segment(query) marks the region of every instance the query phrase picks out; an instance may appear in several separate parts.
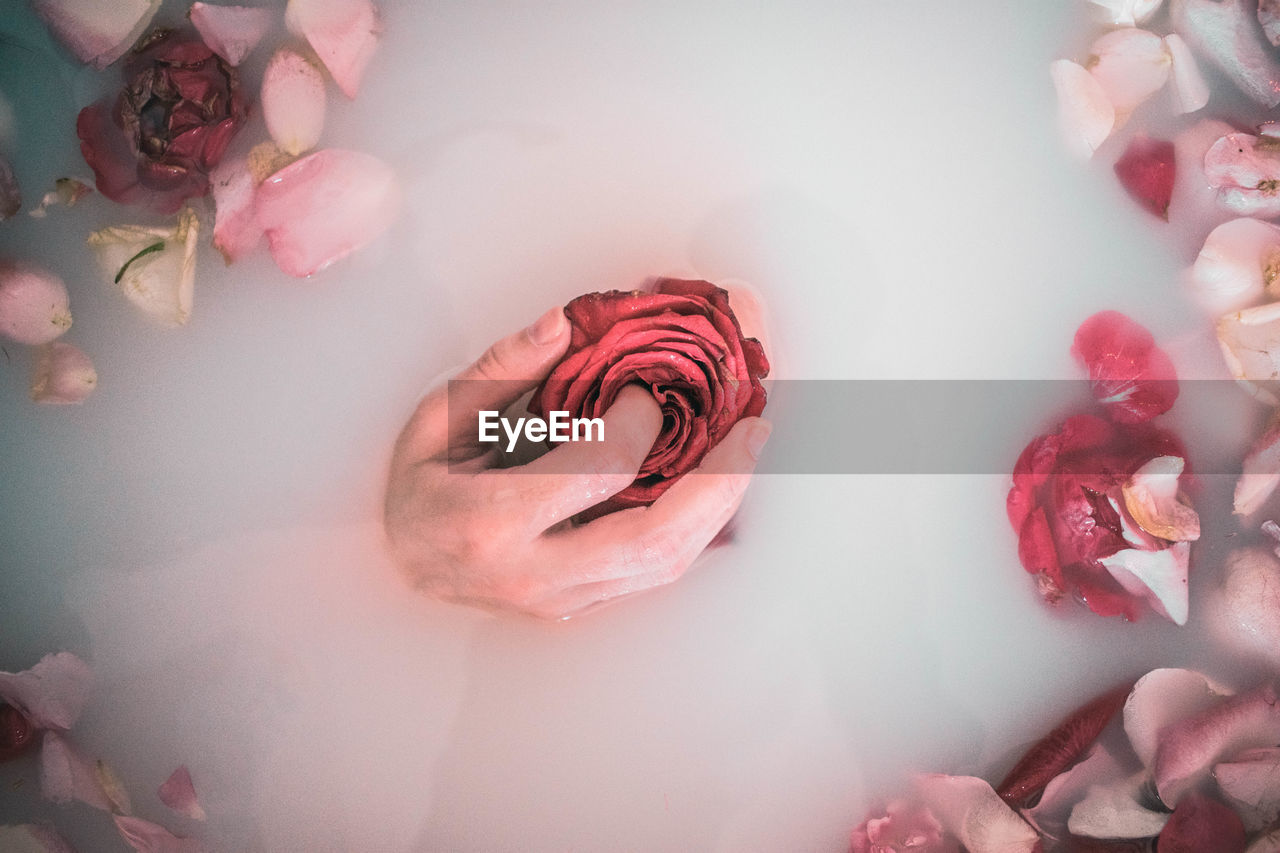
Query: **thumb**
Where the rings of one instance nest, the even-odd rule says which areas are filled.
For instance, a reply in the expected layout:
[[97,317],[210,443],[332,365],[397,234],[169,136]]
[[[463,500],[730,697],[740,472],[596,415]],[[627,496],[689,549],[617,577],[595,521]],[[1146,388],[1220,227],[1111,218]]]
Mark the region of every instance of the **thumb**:
[[[569,340],[569,325],[562,307],[558,306],[549,310],[530,326],[493,344],[480,358],[456,378],[463,380],[485,380],[497,383],[520,383],[520,390],[502,405],[508,405],[547,376],[566,351]],[[500,399],[494,398],[490,402],[496,405]]]

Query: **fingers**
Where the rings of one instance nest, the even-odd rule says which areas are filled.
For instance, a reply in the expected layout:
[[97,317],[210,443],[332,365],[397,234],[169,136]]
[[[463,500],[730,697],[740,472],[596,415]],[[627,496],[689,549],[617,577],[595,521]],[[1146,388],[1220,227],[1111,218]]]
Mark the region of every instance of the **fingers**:
[[396,448],[396,459],[422,460],[443,456],[451,445],[474,445],[477,440],[479,411],[504,409],[544,379],[563,356],[569,344],[570,328],[562,308],[556,307],[548,311],[530,326],[495,343],[473,364],[460,373],[449,386],[432,392],[420,404],[401,435]]
[[626,386],[602,418],[604,441],[583,441],[567,442],[528,464],[511,469],[488,471],[483,476],[496,511],[527,517],[531,533],[537,534],[613,496],[631,484],[661,431],[663,420],[661,408],[649,392],[638,386]]

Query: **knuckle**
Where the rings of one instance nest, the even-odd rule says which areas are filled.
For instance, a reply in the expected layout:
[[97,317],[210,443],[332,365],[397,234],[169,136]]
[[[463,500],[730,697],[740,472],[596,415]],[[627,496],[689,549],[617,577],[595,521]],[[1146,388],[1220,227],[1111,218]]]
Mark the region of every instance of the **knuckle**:
[[497,380],[507,378],[510,373],[512,359],[505,341],[500,341],[487,349],[478,360],[475,365],[476,372],[483,378],[489,380]]

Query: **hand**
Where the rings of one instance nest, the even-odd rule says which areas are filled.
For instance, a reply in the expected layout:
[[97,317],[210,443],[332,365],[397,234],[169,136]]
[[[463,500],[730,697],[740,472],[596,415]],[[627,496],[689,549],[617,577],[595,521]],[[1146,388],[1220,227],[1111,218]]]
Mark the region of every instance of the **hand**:
[[[660,431],[663,414],[651,395],[637,385],[623,389],[604,416],[604,442],[568,442],[519,468],[493,469],[497,450],[476,440],[479,410],[503,410],[538,385],[561,359],[569,344],[569,325],[561,308],[554,308],[526,329],[498,342],[457,378],[491,380],[463,386],[464,406],[443,387],[423,399],[400,436],[393,455],[385,506],[385,528],[392,551],[416,587],[432,597],[495,609],[516,611],[559,620],[619,597],[675,581],[736,512],[772,425],[760,418],[744,419],[688,474],[650,506],[625,509],[576,526],[572,517],[630,486]],[[758,313],[754,299],[735,296],[747,308]]]

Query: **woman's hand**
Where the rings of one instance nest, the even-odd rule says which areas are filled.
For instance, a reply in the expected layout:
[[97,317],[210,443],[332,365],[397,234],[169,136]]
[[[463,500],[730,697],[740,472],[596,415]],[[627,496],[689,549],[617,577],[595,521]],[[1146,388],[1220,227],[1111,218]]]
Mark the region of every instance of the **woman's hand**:
[[[570,333],[562,308],[554,308],[525,330],[499,341],[456,379],[489,381],[458,384],[452,398],[444,387],[423,399],[398,440],[393,457],[385,507],[385,525],[392,551],[418,589],[441,599],[555,619],[566,618],[600,603],[676,580],[730,519],[739,505],[771,426],[761,418],[742,419],[696,468],[650,506],[625,509],[576,526],[569,519],[629,486],[660,432],[663,414],[651,395],[638,386],[624,389],[604,417],[604,441],[566,442],[524,466],[494,469],[496,450],[477,441],[479,410],[504,410],[546,377],[567,350]],[[734,297],[758,313],[754,299]]]

